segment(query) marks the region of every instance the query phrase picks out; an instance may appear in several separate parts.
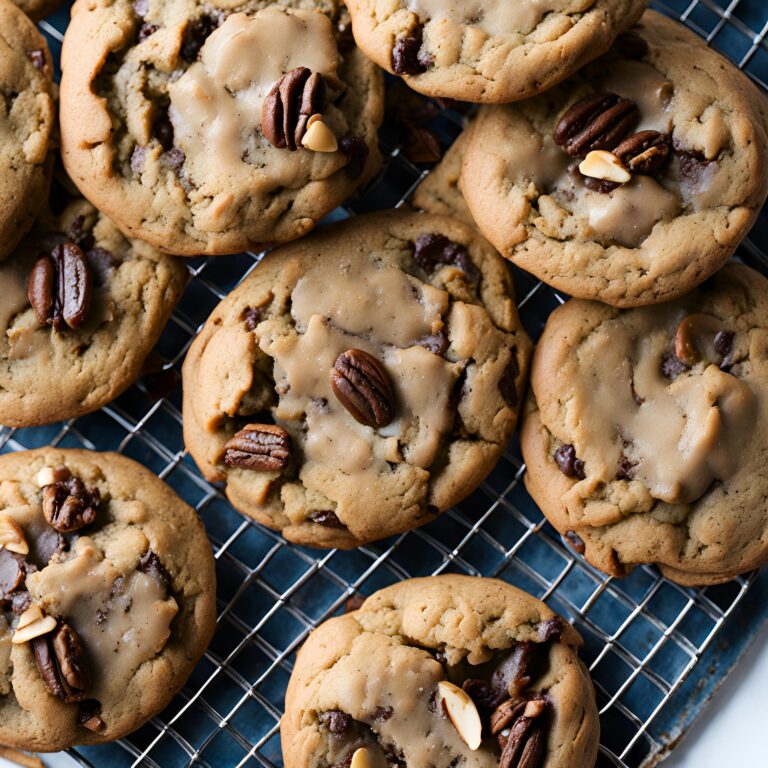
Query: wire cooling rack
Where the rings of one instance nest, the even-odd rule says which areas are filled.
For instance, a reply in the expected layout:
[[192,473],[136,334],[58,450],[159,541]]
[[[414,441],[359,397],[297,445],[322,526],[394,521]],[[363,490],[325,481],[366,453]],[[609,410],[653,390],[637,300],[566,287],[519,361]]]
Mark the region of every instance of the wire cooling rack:
[[[49,427],[0,431],[0,450],[10,451],[50,444],[120,451],[151,468],[197,509],[205,524],[215,552],[218,575],[218,629],[211,646],[186,685],[168,708],[136,733],[112,746],[72,749],[69,754],[83,766],[282,766],[278,731],[285,690],[297,648],[316,625],[341,610],[354,593],[367,594],[405,578],[449,571],[500,577],[532,593],[572,620],[585,638],[584,655],[597,687],[602,726],[601,764],[637,768],[654,765],[689,724],[750,635],[766,616],[765,600],[754,600],[768,582],[753,574],[720,587],[695,590],[681,588],[659,577],[653,568],[640,568],[619,581],[597,573],[565,547],[528,496],[521,481],[525,470],[516,442],[510,445],[496,469],[470,498],[426,527],[353,552],[323,552],[299,548],[235,512],[216,488],[204,481],[182,445],[180,369],[188,345],[215,305],[258,264],[258,253],[187,261],[192,280],[157,348],[163,365],[98,413]],[[655,7],[685,22],[766,88],[768,81],[768,8],[763,0],[732,0],[727,6],[707,0],[670,0]],[[404,206],[429,167],[411,164],[386,126],[382,144],[388,158],[385,174],[361,198],[335,212],[331,218],[343,218],[365,210]],[[532,337],[537,338],[550,311],[565,298],[515,269],[520,313]],[[768,275],[768,216],[764,215],[738,255]],[[464,116],[450,109],[440,109],[430,124],[445,148],[462,129]],[[57,62],[69,13],[67,7],[41,23]],[[731,614],[742,612],[753,603],[750,628],[736,634]]]

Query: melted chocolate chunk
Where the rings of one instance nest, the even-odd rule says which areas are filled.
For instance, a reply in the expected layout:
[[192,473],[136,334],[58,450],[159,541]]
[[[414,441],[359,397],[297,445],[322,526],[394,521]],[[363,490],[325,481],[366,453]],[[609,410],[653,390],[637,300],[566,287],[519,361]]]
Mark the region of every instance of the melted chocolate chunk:
[[423,28],[419,25],[410,34],[400,38],[395,43],[392,53],[392,63],[393,71],[399,75],[416,75],[425,72],[432,63],[429,57],[421,53],[423,38]]
[[320,722],[327,726],[332,735],[338,739],[342,738],[346,735],[350,728],[352,723],[352,718],[349,714],[336,710],[330,710],[320,714],[319,717]]
[[661,364],[661,370],[663,375],[667,378],[674,379],[679,375],[685,372],[688,368],[673,352],[667,351],[662,355]]
[[503,399],[510,408],[515,408],[519,402],[519,397],[516,386],[516,380],[520,373],[520,369],[517,359],[517,350],[514,346],[511,351],[511,357],[499,381],[498,387]]
[[568,477],[574,477],[580,480],[585,479],[584,462],[576,457],[575,449],[573,445],[568,444],[558,447],[554,454],[554,459],[561,472]]
[[335,513],[329,510],[322,510],[311,513],[308,518],[313,522],[326,527],[342,529],[345,528],[344,524],[338,518]]
[[141,558],[137,566],[137,570],[146,574],[152,578],[165,590],[167,595],[171,583],[171,579],[170,575],[158,556],[150,548]]
[[454,265],[464,272],[474,284],[478,284],[480,280],[480,272],[471,260],[467,249],[464,245],[452,241],[447,237],[439,233],[426,233],[418,237],[414,245],[414,259],[419,266],[427,272],[432,272],[439,265],[447,264]]

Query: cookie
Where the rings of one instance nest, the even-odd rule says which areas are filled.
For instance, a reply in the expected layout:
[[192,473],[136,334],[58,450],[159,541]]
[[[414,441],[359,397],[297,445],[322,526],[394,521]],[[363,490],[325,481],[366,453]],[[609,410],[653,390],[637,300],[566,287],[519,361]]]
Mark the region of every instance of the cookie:
[[355,40],[365,53],[385,70],[401,76],[412,89],[432,97],[445,97],[477,103],[505,103],[527,98],[550,88],[607,50],[617,35],[632,25],[640,16],[647,4],[646,0],[476,0],[469,2],[442,0],[346,0],[352,17]]
[[46,448],[0,456],[0,741],[7,746],[36,751],[56,751],[78,744],[100,744],[124,736],[161,711],[182,686],[210,641],[215,625],[215,573],[212,552],[196,513],[154,475],[137,463],[118,454]]
[[350,548],[424,524],[474,490],[498,460],[515,427],[531,345],[517,318],[509,273],[503,260],[465,225],[445,217],[391,212],[356,217],[271,253],[213,312],[188,352],[183,369],[185,445],[208,480],[226,482],[226,494],[236,508],[301,545]]
[[723,265],[752,226],[768,190],[768,115],[765,98],[747,77],[680,24],[648,10],[639,26],[620,38],[613,50],[546,94],[520,104],[482,109],[471,131],[463,159],[461,189],[480,230],[507,258],[552,286],[578,298],[596,299],[621,308],[668,301],[691,290]]
[[27,16],[34,20],[42,19],[52,13],[63,4],[63,0],[12,0]]
[[571,300],[551,314],[533,360],[531,395],[522,432],[522,448],[527,467],[526,487],[549,520],[589,562],[611,575],[622,575],[637,564],[657,564],[665,576],[684,585],[720,583],[768,562],[768,493],[762,468],[768,448],[768,280],[747,266],[731,264],[685,298],[659,306],[619,311],[594,302]]
[[54,104],[52,96],[52,81],[53,63],[45,40],[30,20],[9,0],[0,0],[0,30],[13,31],[10,35],[0,36],[0,92],[6,96],[0,100],[0,258],[6,257],[32,225],[35,217],[46,198],[51,179],[52,157],[48,151],[54,123]]
[[355,48],[345,30],[346,14],[339,0],[269,2],[258,0],[237,3],[170,0],[84,0],[75,4],[63,46],[61,100],[62,145],[66,167],[86,197],[115,221],[127,236],[136,236],[167,252],[187,256],[231,253],[300,237],[364,183],[381,165],[376,136],[383,114],[383,83],[380,71]]
[[375,768],[391,765],[417,766],[424,768],[523,766],[534,768],[593,768],[597,757],[599,726],[593,685],[577,653],[583,642],[576,630],[537,599],[501,581],[454,575],[448,575],[404,581],[374,594],[356,612],[328,620],[313,632],[300,650],[286,693],[286,710],[281,722],[282,750],[286,768],[332,767]]
[[4,298],[0,311],[0,424],[23,427],[55,422],[92,412],[120,395],[139,375],[145,359],[155,345],[185,286],[188,274],[182,260],[162,254],[141,241],[126,239],[115,225],[83,199],[63,174],[55,180],[48,208],[11,256],[0,264],[0,293]]

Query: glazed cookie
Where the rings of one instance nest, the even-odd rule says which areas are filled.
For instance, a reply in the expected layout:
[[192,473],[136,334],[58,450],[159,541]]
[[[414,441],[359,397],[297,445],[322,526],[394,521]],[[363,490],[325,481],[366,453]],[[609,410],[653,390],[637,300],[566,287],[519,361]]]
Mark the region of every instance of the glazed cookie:
[[517,105],[483,108],[471,130],[462,165],[462,191],[480,230],[507,257],[548,284],[578,298],[596,299],[615,306],[639,306],[670,300],[692,289],[722,266],[751,227],[768,190],[768,113],[764,96],[742,73],[680,24],[648,10],[639,26],[622,36],[612,51],[548,93]]
[[184,364],[184,434],[187,447],[208,480],[226,482],[226,492],[235,507],[301,545],[350,548],[422,525],[469,494],[493,467],[514,430],[530,354],[530,342],[518,322],[509,274],[502,259],[463,224],[443,217],[392,212],[357,217],[272,253],[214,311],[191,347]]
[[365,53],[384,69],[403,77],[410,87],[423,94],[479,103],[505,103],[527,98],[550,88],[607,50],[617,35],[638,20],[648,0],[474,0],[467,2],[456,0],[347,0],[356,41]]
[[0,100],[0,258],[6,258],[33,223],[35,217],[46,198],[51,178],[52,160],[49,148],[55,113],[52,95],[52,81],[53,63],[46,43],[32,22],[9,0],[0,0],[0,30],[13,33],[0,36],[0,93],[5,95]]
[[622,311],[592,302],[571,300],[551,315],[536,350],[532,375],[532,394],[523,428],[522,447],[527,467],[526,486],[549,520],[588,561],[611,575],[621,575],[637,564],[657,564],[665,576],[684,585],[720,583],[768,562],[768,503],[764,468],[768,439],[768,280],[744,265],[730,265],[689,295],[666,305]]
[[587,671],[577,655],[582,643],[579,633],[537,599],[501,581],[451,575],[405,581],[372,595],[358,611],[326,621],[310,635],[299,654],[286,692],[286,711],[280,726],[285,768],[386,768],[390,766],[493,768],[593,768],[597,757],[599,726],[594,690]]
[[57,751],[74,745],[103,743],[122,737],[162,710],[184,683],[211,639],[215,623],[215,570],[210,546],[195,512],[150,471],[119,454],[46,448],[0,456],[0,741],[7,746],[36,751]]
[[126,240],[114,224],[79,196],[63,174],[54,181],[49,208],[11,256],[0,265],[0,293],[4,298],[0,311],[0,424],[18,427],[50,423],[92,412],[121,394],[139,376],[145,358],[156,343],[187,281],[187,271],[182,261],[160,253],[141,241]]
[[339,0],[307,0],[218,2],[170,0],[81,0],[74,5],[62,52],[61,122],[64,163],[83,193],[118,224],[126,235],[140,237],[156,247],[178,255],[225,254],[301,237],[373,174],[380,164],[376,133],[384,111],[382,73],[355,48],[345,30],[346,14]]

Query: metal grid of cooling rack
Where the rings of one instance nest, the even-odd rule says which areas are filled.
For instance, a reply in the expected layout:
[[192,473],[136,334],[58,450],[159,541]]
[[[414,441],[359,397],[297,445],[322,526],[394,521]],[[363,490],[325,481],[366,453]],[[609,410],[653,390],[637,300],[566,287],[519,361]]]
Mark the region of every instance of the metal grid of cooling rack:
[[[205,482],[184,450],[181,429],[179,367],[190,342],[214,306],[259,263],[259,254],[188,261],[192,281],[158,346],[163,369],[137,383],[118,400],[94,414],[49,427],[0,431],[0,451],[18,450],[48,444],[123,452],[154,470],[197,510],[206,525],[216,556],[218,577],[218,630],[209,650],[180,694],[166,710],[134,734],[115,745],[71,750],[70,755],[83,766],[281,766],[278,728],[284,693],[296,649],[315,626],[343,608],[350,595],[370,592],[405,578],[451,571],[503,578],[539,597],[573,621],[585,639],[584,655],[596,683],[603,730],[600,764],[637,768],[653,764],[677,734],[669,729],[681,705],[675,697],[731,615],[741,606],[756,578],[755,573],[720,587],[690,591],[660,578],[653,568],[639,568],[621,581],[598,574],[566,548],[529,498],[521,481],[525,470],[514,441],[492,474],[470,498],[426,527],[353,552],[319,552],[299,548],[234,512],[217,488]],[[655,7],[685,22],[765,87],[768,82],[768,10],[762,0],[732,0],[726,6],[709,0],[668,0]],[[329,218],[343,218],[368,209],[403,206],[429,169],[411,164],[384,127],[383,140],[388,160],[385,174],[362,196]],[[549,312],[565,298],[520,271],[514,270],[521,316],[533,338],[538,336]],[[739,257],[768,274],[768,258],[757,241],[768,244],[768,217],[763,216]],[[464,116],[443,108],[430,124],[446,147],[462,128]],[[67,7],[40,24],[57,59],[69,12]]]

